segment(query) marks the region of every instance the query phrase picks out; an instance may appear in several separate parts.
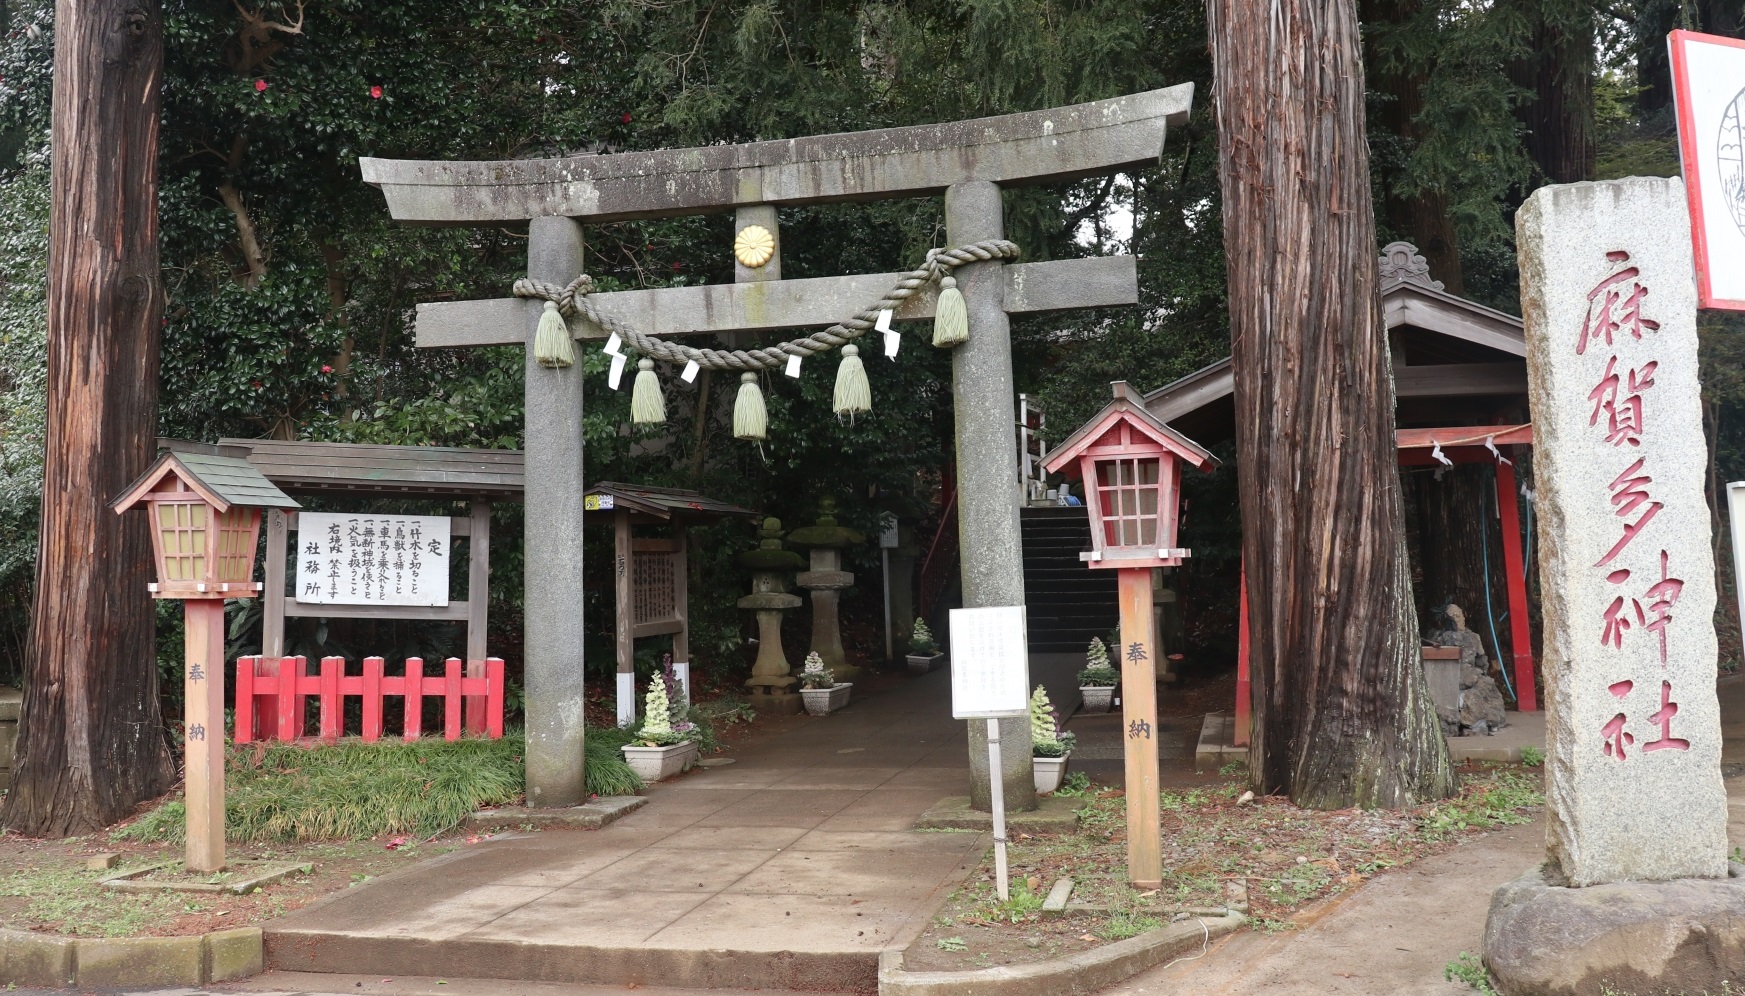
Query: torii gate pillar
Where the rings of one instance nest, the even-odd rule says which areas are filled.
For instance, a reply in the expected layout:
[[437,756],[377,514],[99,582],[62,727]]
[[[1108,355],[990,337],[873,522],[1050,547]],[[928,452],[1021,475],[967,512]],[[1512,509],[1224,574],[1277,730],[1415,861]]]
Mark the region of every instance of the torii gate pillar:
[[[581,366],[551,370],[538,364],[532,344],[539,312],[531,312],[532,321],[525,322],[526,350],[525,420],[530,441],[537,434],[538,444],[525,447],[525,512],[529,541],[524,544],[526,576],[540,581],[526,586],[524,618],[526,789],[529,806],[545,808],[573,807],[588,801],[584,778],[583,597],[583,375]],[[570,218],[549,216],[530,219],[528,277],[564,285],[584,270],[582,226]],[[539,523],[573,523],[572,528],[537,529]]]
[[[963,604],[967,608],[1024,605],[1025,598],[1019,513],[1021,496],[1013,441],[1016,405],[1008,316],[1001,303],[1002,263],[991,261],[961,266],[955,274],[968,306],[969,339],[953,351],[953,388]],[[990,181],[966,181],[948,187],[945,199],[947,242],[956,245],[1004,237],[1001,189]],[[1027,716],[1000,720],[1001,766],[1004,805],[1012,811],[1032,810],[1037,806],[1032,769],[1032,739]],[[985,811],[992,808],[986,724],[968,723],[972,808]]]

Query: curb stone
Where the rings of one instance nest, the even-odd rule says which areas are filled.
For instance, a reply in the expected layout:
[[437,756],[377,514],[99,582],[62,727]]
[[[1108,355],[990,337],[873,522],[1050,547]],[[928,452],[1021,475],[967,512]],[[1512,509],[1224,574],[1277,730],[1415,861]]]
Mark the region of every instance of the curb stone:
[[1024,965],[957,972],[942,971],[906,972],[903,951],[886,951],[880,956],[879,996],[1022,996],[1093,993],[1175,958],[1189,955],[1214,939],[1229,934],[1247,921],[1240,913],[1220,917],[1195,919],[1172,924],[1128,939],[1060,959]]
[[259,927],[244,927],[182,937],[102,938],[73,938],[0,927],[0,984],[42,988],[162,986],[194,986],[243,978],[264,971],[263,933]]

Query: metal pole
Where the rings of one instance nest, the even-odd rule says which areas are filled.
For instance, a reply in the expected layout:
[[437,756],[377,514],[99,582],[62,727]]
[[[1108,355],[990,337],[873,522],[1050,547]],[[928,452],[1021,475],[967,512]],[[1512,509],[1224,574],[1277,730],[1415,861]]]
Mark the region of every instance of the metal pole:
[[885,661],[894,660],[892,609],[891,602],[890,567],[890,551],[888,547],[881,547],[881,554],[884,604]]
[[998,719],[990,718],[986,721],[989,756],[991,807],[996,857],[996,883],[998,899],[1002,902],[1009,900],[1007,847],[1000,749],[1000,731]]

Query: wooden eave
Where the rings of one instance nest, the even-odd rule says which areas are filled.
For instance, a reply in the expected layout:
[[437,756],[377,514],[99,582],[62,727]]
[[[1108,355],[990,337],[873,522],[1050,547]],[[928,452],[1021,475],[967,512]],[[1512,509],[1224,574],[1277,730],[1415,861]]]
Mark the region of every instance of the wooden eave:
[[637,486],[614,482],[602,482],[587,489],[585,496],[612,496],[614,509],[600,509],[600,513],[626,511],[646,522],[669,522],[676,518],[704,521],[730,517],[758,518],[756,511],[705,496],[694,490]]
[[[1524,327],[1520,319],[1419,283],[1392,280],[1381,287],[1384,320],[1388,331],[1408,326],[1525,358]],[[1471,363],[1395,367],[1398,397],[1443,397],[1525,392],[1524,368],[1504,363]],[[1233,394],[1234,382],[1231,359],[1227,357],[1142,396],[1147,412],[1166,424]]]
[[183,453],[208,453],[242,458],[283,491],[294,493],[342,493],[392,496],[520,501],[524,486],[524,457],[519,450],[333,443],[302,441],[226,438],[215,444],[160,438],[160,446]]

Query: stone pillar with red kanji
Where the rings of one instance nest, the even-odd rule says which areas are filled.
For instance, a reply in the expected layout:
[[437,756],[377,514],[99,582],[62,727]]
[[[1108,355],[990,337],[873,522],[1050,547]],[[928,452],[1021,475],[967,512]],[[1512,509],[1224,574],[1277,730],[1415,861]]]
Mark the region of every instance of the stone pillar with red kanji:
[[1721,731],[1716,691],[1717,643],[1712,619],[1716,598],[1710,514],[1703,492],[1706,453],[1700,397],[1692,246],[1684,186],[1674,177],[1543,187],[1520,209],[1517,222],[1535,458],[1544,630],[1549,868],[1569,886],[1727,876],[1727,800],[1720,773]]

